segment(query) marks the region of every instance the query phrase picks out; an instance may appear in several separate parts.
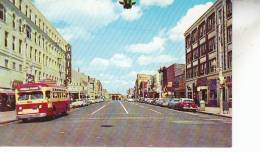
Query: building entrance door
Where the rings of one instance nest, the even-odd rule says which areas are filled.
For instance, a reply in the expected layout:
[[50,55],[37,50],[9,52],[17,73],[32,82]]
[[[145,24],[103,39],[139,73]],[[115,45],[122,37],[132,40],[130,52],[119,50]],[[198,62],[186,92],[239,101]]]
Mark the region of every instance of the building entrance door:
[[206,103],[207,101],[207,89],[203,89],[205,90],[201,90],[202,96],[202,101],[203,99]]

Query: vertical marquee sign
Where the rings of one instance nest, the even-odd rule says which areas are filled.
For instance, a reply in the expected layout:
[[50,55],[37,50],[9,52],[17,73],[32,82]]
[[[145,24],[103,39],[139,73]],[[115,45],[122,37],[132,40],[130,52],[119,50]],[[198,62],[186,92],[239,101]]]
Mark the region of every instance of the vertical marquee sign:
[[68,85],[71,81],[71,46],[68,44],[66,47],[66,55],[65,59],[66,63],[65,68],[65,86],[69,86]]

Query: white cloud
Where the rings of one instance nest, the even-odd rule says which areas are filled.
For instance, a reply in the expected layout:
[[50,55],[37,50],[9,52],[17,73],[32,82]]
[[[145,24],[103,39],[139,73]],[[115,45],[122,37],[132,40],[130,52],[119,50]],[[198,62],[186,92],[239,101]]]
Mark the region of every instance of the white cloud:
[[121,14],[121,16],[124,20],[129,21],[133,21],[139,19],[142,15],[142,11],[140,7],[136,6],[132,7],[132,9],[124,9]]
[[156,6],[165,7],[172,4],[174,1],[175,0],[141,0],[140,2],[142,6]]
[[132,59],[123,54],[114,54],[110,60],[111,65],[113,65],[118,67],[127,68],[132,66]]
[[123,54],[115,54],[109,59],[102,58],[98,58],[98,57],[93,59],[90,63],[90,67],[96,69],[103,68],[107,68],[108,66],[115,67],[123,68],[127,68],[131,67],[133,62],[132,59],[127,56]]
[[36,5],[44,14],[49,19],[54,22],[64,24],[64,27],[60,27],[59,31],[63,34],[67,40],[77,39],[78,37],[83,38],[87,36],[92,30],[105,26],[119,18],[119,16],[116,10],[116,5],[110,0],[35,0]]
[[95,58],[90,62],[90,66],[94,68],[96,68],[107,67],[109,64],[109,60],[108,60],[101,58]]
[[175,59],[177,58],[173,58],[175,57],[168,55],[166,55],[162,54],[164,55],[154,56],[143,56],[145,55],[140,56],[137,60],[138,64],[143,65],[156,64],[160,64],[171,63],[177,60]]
[[184,34],[187,29],[201,16],[214,4],[212,2],[208,2],[208,3],[197,5],[191,8],[187,11],[186,15],[182,17],[175,27],[172,28],[169,32],[169,36],[173,41],[177,41],[184,40]]
[[158,51],[163,51],[164,49],[164,47],[166,40],[165,38],[157,36],[158,37],[154,37],[152,41],[147,43],[143,43],[133,44],[129,46],[129,50],[132,52],[137,53],[143,53],[147,54],[152,53]]

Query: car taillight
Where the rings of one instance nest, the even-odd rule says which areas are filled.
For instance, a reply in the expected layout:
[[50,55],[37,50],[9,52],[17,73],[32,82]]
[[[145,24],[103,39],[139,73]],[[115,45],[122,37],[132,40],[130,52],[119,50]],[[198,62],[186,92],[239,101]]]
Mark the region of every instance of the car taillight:
[[42,105],[39,105],[39,109],[43,108],[42,107]]
[[22,110],[22,107],[21,106],[17,109]]

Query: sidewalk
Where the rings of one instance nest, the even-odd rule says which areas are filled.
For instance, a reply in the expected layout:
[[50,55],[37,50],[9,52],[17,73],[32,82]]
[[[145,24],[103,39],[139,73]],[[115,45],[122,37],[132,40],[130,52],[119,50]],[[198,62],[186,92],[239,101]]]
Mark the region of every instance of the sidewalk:
[[205,111],[198,110],[200,111],[197,112],[207,114],[220,116],[225,117],[232,118],[232,108],[229,108],[229,111],[225,111],[224,114],[220,114],[220,108],[218,107],[205,107]]
[[16,111],[8,111],[6,112],[0,112],[0,124],[8,123],[9,122],[16,121]]

